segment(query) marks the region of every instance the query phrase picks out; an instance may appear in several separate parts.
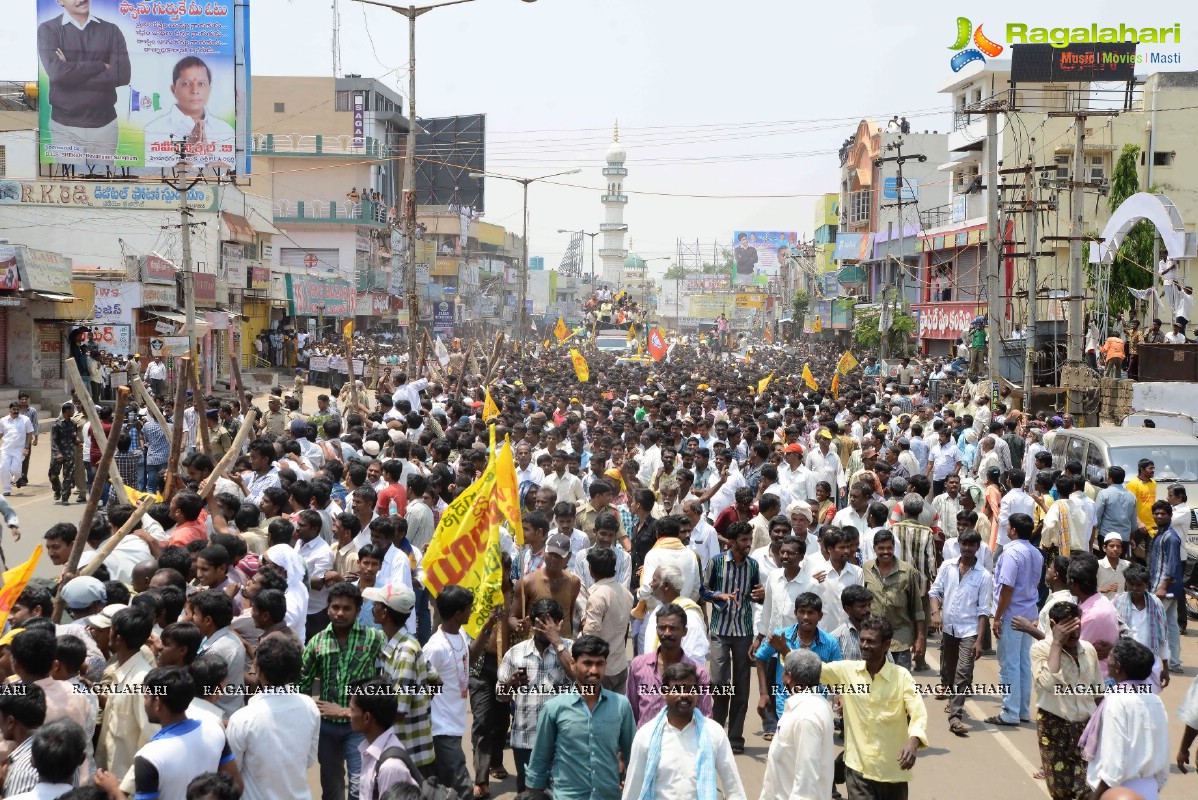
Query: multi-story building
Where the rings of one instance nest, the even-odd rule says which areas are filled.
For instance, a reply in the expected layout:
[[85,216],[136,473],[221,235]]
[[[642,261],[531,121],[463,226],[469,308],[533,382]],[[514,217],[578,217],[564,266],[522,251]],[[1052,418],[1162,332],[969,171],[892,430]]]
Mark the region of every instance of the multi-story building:
[[360,330],[378,323],[398,323],[403,294],[390,292],[390,225],[403,167],[403,144],[409,123],[402,111],[403,97],[379,81],[354,75],[344,77],[254,76],[252,98],[254,180],[250,190],[272,200],[272,221],[282,232],[273,256],[272,308],[268,317],[250,316],[246,323],[253,333],[269,324],[270,318],[288,317],[300,328],[340,325],[353,318]]
[[[1054,180],[1072,181],[1077,117],[1067,112],[1099,111],[1085,117],[1081,175],[1084,182],[1107,185],[1125,144],[1136,144],[1142,149],[1137,168],[1141,190],[1153,186],[1175,205],[1190,230],[1198,219],[1198,159],[1187,158],[1187,146],[1198,118],[1198,72],[1155,73],[1138,79],[1132,91],[1095,84],[1020,84],[1012,91],[1010,60],[993,60],[967,68],[942,86],[939,92],[951,97],[952,127],[948,137],[948,159],[938,166],[950,191],[948,205],[924,211],[924,228],[919,242],[922,297],[916,305],[924,347],[931,353],[942,354],[986,304],[987,196],[984,177],[990,158],[984,109],[990,103],[1002,103],[1005,111],[997,115],[996,159],[1007,169],[1031,162],[1038,166],[1056,165],[1056,171],[1040,174],[1050,185],[1039,193],[1042,200],[1056,199],[1056,209],[1042,212],[1038,226],[1043,236],[1070,236],[1070,190],[1050,186]],[[1075,293],[1070,281],[1069,242],[1057,240],[1037,244],[1039,251],[1054,250],[1053,256],[1039,258],[1037,318],[1042,324],[1064,323],[1069,313],[1063,298]],[[1027,320],[1026,259],[1001,258],[998,289],[1003,300],[998,329],[1005,333]],[[1098,235],[1110,217],[1107,199],[1096,190],[1086,190],[1084,234]],[[1004,214],[1002,228],[1009,241],[1026,228]],[[1105,113],[1126,104],[1128,109],[1116,114]],[[1185,263],[1180,265],[1181,277],[1187,279]],[[1006,175],[1009,182],[1023,177]]]

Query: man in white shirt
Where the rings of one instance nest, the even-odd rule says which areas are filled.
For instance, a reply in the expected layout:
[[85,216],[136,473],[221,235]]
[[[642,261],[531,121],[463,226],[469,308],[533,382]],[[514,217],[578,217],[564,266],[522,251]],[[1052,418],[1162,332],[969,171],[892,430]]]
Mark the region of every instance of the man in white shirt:
[[757,639],[754,643],[753,652],[777,629],[793,625],[795,600],[804,592],[818,592],[818,584],[813,578],[802,571],[802,565],[806,552],[806,541],[790,533],[782,539],[779,552],[779,568],[772,571],[764,581],[765,594],[756,628]]
[[580,478],[572,474],[567,470],[566,453],[558,449],[553,455],[553,472],[543,478],[540,487],[555,491],[557,495],[557,501],[570,503],[578,507],[587,501],[583,492]]
[[849,505],[836,513],[831,524],[837,527],[852,526],[860,535],[864,536],[869,526],[867,516],[871,496],[869,490],[861,483],[854,483],[849,490]]
[[859,535],[829,526],[823,533],[823,542],[828,552],[828,559],[818,551],[806,555],[801,569],[819,584],[818,593],[823,601],[824,613],[819,624],[821,630],[831,633],[849,620],[841,602],[842,590],[850,585],[863,585],[863,570],[849,560],[858,547]]
[[235,166],[235,131],[229,123],[211,114],[207,108],[212,88],[213,79],[211,70],[203,60],[190,54],[177,62],[173,69],[171,91],[176,101],[168,113],[148,122],[145,127],[145,166],[161,166],[172,165],[179,159],[171,139],[185,141],[185,156],[195,166],[232,170]]
[[794,800],[798,798],[827,798],[832,796],[835,754],[833,745],[834,725],[831,704],[814,689],[818,686],[823,662],[813,651],[798,649],[788,653],[783,662],[782,682],[789,695],[785,703],[785,709],[768,752],[760,800]]
[[643,486],[650,486],[652,479],[662,467],[661,449],[658,445],[660,434],[654,429],[649,429],[642,436],[641,441],[642,445],[640,463],[640,470],[637,476]]
[[320,535],[323,524],[319,513],[311,509],[304,509],[298,513],[295,523],[297,539],[295,549],[306,565],[310,586],[308,600],[306,629],[310,637],[324,628],[328,622],[327,608],[328,598],[328,590],[324,582],[324,575],[333,569],[333,554],[329,545]]
[[[780,484],[787,488],[792,498],[805,501],[809,501],[814,498],[814,484],[811,478],[811,473],[803,463],[803,446],[796,442],[792,442],[783,448],[783,463],[778,466],[778,479]],[[789,502],[783,506],[789,507]]]
[[0,420],[0,489],[5,497],[11,494],[13,476],[20,477],[23,460],[30,452],[34,435],[34,431],[29,418],[20,413],[20,404],[14,401],[9,404],[9,414]]
[[702,504],[695,500],[687,500],[682,503],[682,512],[693,525],[688,545],[690,549],[699,555],[700,560],[701,574],[706,575],[708,567],[712,559],[719,555],[720,547],[717,532],[702,516]]
[[655,719],[644,723],[634,738],[625,777],[623,800],[638,800],[647,782],[657,789],[649,795],[655,798],[694,798],[702,794],[698,786],[699,772],[696,768],[701,752],[709,753],[714,762],[711,780],[719,779],[725,800],[745,800],[746,796],[724,727],[705,717],[696,707],[698,676],[693,664],[681,661],[667,667],[661,676],[666,706]]
[[254,661],[259,683],[267,690],[251,696],[247,704],[230,716],[226,731],[229,746],[240,768],[244,785],[242,800],[309,800],[311,796],[306,777],[308,770],[317,763],[320,715],[313,699],[293,689],[301,673],[302,651],[299,642],[290,636],[274,635],[262,639],[256,648]]
[[1006,546],[1010,541],[1010,519],[1012,514],[1021,513],[1034,517],[1034,513],[1036,506],[1035,500],[1023,490],[1025,476],[1022,470],[1011,470],[1010,475],[1010,481],[1013,488],[1004,496],[1000,504],[997,525],[997,549]]
[[807,455],[806,467],[813,473],[812,478],[813,482],[826,481],[832,487],[836,497],[842,497],[847,483],[847,479],[841,462],[836,454],[830,450],[832,435],[826,428],[819,431],[816,438],[818,447]]
[[162,359],[161,353],[153,357],[155,358],[147,365],[145,372],[145,377],[149,384],[152,393],[157,397],[162,397],[165,395],[167,374],[166,366]]
[[545,473],[541,468],[532,463],[532,452],[528,444],[521,442],[515,449],[517,483],[522,484],[526,481],[530,481],[539,487],[545,479]]

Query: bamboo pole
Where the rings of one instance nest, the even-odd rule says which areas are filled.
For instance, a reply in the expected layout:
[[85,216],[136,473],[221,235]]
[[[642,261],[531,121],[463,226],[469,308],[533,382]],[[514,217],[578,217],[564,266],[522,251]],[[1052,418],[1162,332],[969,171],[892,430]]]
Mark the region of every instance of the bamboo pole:
[[[91,433],[101,451],[107,447],[108,435],[105,434],[88,387],[83,380],[73,359],[67,359],[66,366],[69,378],[79,399],[79,403],[91,427]],[[122,497],[126,497],[125,484],[114,461],[108,469],[108,474],[115,488],[120,491]],[[87,455],[86,450],[84,454],[85,460]]]
[[211,444],[207,421],[207,409],[199,387],[197,372],[193,361],[193,368],[189,370],[188,380],[193,392],[193,407],[197,416],[197,438],[203,452],[211,458]]
[[459,397],[466,372],[467,363],[470,350],[473,345],[473,340],[469,340],[466,347],[462,353],[463,357],[453,392],[451,392],[450,397]]
[[253,427],[258,410],[254,408],[247,415],[245,421],[239,429],[229,448],[206,481],[200,492],[201,497],[206,500],[214,490],[217,477],[226,471],[236,459],[249,434]]
[[[116,409],[113,425],[92,485],[65,570],[66,574],[75,574],[89,532],[98,510],[106,482],[102,477],[114,463],[114,458],[124,417],[124,409],[131,390],[127,387],[120,387],[117,394]],[[66,582],[60,582],[56,596],[52,613],[52,620],[57,624],[65,607],[62,592]]]
[[356,380],[354,368],[354,361],[353,342],[351,337],[346,337],[347,377],[348,382],[350,386],[350,404],[353,409],[357,409],[360,401],[359,394],[356,385]]
[[489,387],[494,377],[499,361],[499,354],[505,338],[505,334],[501,331],[497,338],[487,365],[487,373],[484,380],[484,387]]
[[414,380],[423,377],[424,368],[426,356],[426,349],[427,331],[421,328],[421,340],[419,350],[417,365],[409,365],[414,368],[408,370],[409,378]]
[[234,389],[235,395],[244,408],[248,408],[250,401],[246,394],[238,358],[230,354],[230,366],[234,384]]
[[[171,440],[170,458],[168,463],[166,483],[163,496],[168,502],[174,491],[183,442],[183,419],[186,396],[187,379],[183,378],[176,381],[176,392]],[[178,359],[177,372],[181,375],[190,373],[190,357],[183,357]]]
[[[88,564],[78,573],[83,576],[93,575],[127,535],[133,531],[147,512],[157,502],[152,494],[142,499],[124,526],[107,539]],[[86,539],[85,535],[81,530],[80,537]]]
[[150,393],[145,387],[141,377],[135,377],[130,382],[130,387],[133,392],[135,398],[144,403],[150,415],[159,425],[162,430],[164,435],[168,428],[168,424],[160,409]]

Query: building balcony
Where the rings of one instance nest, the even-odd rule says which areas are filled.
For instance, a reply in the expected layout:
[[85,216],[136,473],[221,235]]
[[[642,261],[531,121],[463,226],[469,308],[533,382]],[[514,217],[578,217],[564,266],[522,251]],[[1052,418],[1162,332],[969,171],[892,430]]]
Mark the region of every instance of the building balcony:
[[610,231],[617,232],[626,232],[629,226],[625,223],[600,223],[600,232],[606,232]]
[[[601,248],[598,252],[599,258],[619,258],[621,261],[627,257],[628,253],[627,249],[617,248]],[[623,268],[621,263],[621,269]]]
[[601,198],[602,203],[618,203],[625,204],[629,201],[627,195],[623,194],[604,194]]
[[613,167],[609,166],[602,169],[602,174],[605,176],[627,176],[628,170],[623,167]]
[[387,225],[387,208],[381,204],[368,201],[354,203],[348,200],[276,200],[273,205],[273,222],[277,224],[322,224],[364,226],[384,229]]
[[381,160],[387,157],[386,149],[381,141],[367,136],[356,145],[353,136],[348,134],[317,134],[313,135],[257,133],[251,136],[251,155],[269,157],[296,157],[347,158]]

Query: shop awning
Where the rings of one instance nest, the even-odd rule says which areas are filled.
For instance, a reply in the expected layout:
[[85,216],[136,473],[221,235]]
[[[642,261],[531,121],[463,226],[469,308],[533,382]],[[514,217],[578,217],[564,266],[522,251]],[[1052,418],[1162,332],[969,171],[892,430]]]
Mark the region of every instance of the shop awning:
[[247,244],[253,244],[255,241],[255,231],[253,227],[245,217],[226,211],[221,211],[221,217],[223,224],[227,227],[230,239]]
[[[187,321],[186,315],[178,313],[146,309],[145,312],[160,318],[182,325],[186,325]],[[197,332],[202,332],[211,327],[207,321],[201,318],[197,317],[195,321]]]
[[65,294],[49,292],[33,292],[36,298],[54,302],[62,302],[67,303],[76,301],[78,299],[72,294]]

